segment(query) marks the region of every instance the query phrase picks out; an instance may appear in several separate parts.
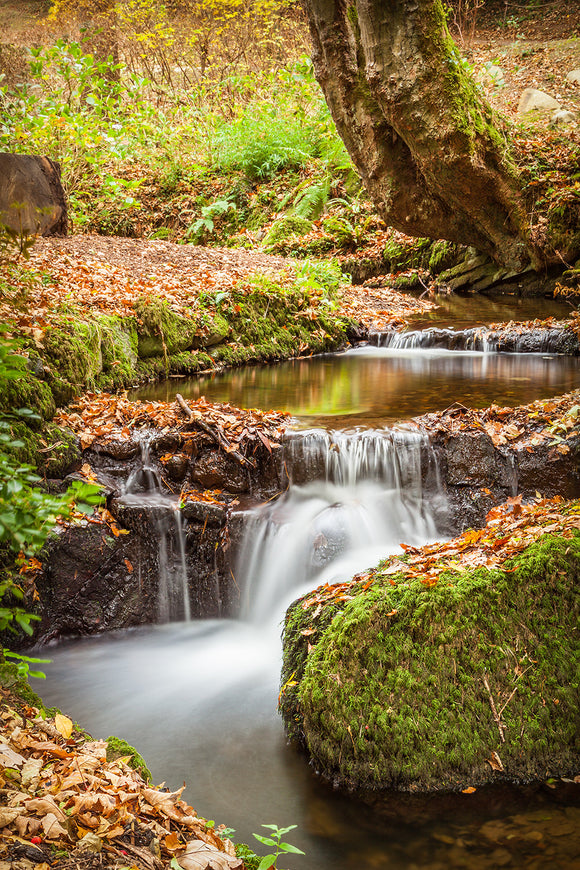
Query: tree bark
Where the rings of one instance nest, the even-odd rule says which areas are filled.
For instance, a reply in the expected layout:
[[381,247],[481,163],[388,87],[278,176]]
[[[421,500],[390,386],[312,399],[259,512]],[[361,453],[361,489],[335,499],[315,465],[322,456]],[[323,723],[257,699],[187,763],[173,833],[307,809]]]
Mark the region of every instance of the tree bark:
[[368,191],[385,222],[409,235],[442,238],[477,248],[508,269],[522,269],[531,262],[538,267],[541,258],[529,237],[526,214],[516,171],[509,160],[506,138],[480,94],[449,34],[440,0],[306,0],[314,49],[314,68],[339,132]]

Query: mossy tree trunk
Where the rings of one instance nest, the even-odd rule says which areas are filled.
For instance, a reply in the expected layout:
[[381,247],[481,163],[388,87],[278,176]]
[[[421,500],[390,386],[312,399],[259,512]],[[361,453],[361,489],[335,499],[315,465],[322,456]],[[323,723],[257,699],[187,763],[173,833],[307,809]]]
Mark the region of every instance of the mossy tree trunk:
[[387,224],[413,236],[439,238],[473,246],[510,270],[542,261],[530,239],[517,173],[509,161],[505,136],[467,71],[447,29],[441,0],[306,0],[313,42],[315,70],[338,129],[369,192]]

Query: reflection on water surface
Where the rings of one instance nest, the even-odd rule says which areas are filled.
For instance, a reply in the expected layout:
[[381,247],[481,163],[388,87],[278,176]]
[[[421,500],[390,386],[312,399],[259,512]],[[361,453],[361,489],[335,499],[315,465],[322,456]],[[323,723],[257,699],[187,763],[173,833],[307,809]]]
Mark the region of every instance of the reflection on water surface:
[[188,379],[172,379],[137,390],[133,394],[140,399],[174,401],[176,391],[191,399],[204,396],[211,402],[229,402],[238,406],[287,411],[298,419],[302,425],[335,428],[358,426],[379,427],[432,411],[442,410],[455,402],[480,409],[494,403],[501,405],[516,405],[566,392],[580,386],[580,367],[576,358],[552,355],[459,352],[433,349],[408,350],[381,348],[366,345],[343,353],[295,360],[274,365],[263,365],[232,370],[221,374]]

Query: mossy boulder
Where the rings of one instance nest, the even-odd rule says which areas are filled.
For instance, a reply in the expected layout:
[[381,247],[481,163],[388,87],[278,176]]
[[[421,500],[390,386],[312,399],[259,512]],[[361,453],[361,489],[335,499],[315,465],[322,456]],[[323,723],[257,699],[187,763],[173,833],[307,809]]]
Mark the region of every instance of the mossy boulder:
[[198,327],[195,319],[185,317],[172,310],[166,300],[151,297],[139,301],[135,308],[138,322],[138,357],[143,358],[164,356],[186,350],[194,346]]
[[285,627],[282,711],[290,733],[300,734],[318,770],[342,784],[358,787],[436,790],[482,784],[500,777],[523,781],[577,773],[580,762],[580,637],[578,631],[580,611],[580,536],[569,538],[546,535],[501,569],[479,569],[461,573],[444,573],[433,588],[400,575],[379,577],[369,590],[334,608],[331,619],[320,620],[325,608],[312,620],[299,601],[290,608]]
[[312,221],[306,218],[295,215],[287,214],[276,219],[268,231],[264,239],[264,249],[267,251],[273,251],[277,249],[277,245],[294,237],[300,237],[309,233],[312,228]]
[[103,359],[101,349],[102,328],[98,320],[84,320],[71,317],[67,322],[46,331],[43,341],[44,356],[58,378],[80,389],[84,387],[94,387],[96,379],[103,367]]

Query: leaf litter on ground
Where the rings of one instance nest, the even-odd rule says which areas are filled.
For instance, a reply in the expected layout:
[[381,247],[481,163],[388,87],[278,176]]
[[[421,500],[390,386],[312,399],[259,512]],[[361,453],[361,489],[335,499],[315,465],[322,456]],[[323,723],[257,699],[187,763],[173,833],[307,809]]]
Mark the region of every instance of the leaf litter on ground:
[[63,870],[93,867],[92,858],[98,854],[100,861],[96,866],[132,870],[159,870],[171,866],[185,870],[242,870],[243,862],[236,857],[233,843],[205,822],[181,796],[185,786],[173,792],[150,784],[129,764],[130,756],[107,760],[107,741],[92,740],[61,713],[47,717],[38,709],[25,703],[6,688],[0,688],[0,870]]

